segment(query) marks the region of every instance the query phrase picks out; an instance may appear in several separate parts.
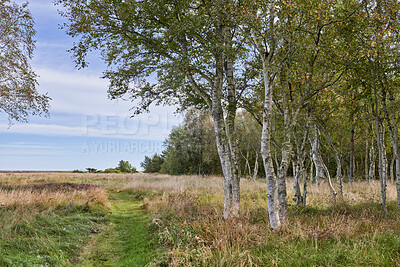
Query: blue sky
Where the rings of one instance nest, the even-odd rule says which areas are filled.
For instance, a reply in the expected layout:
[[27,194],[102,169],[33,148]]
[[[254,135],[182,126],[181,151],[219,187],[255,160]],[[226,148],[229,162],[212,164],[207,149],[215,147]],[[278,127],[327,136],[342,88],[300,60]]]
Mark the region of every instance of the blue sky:
[[[72,47],[73,39],[65,34],[59,27],[63,22],[51,0],[31,0],[29,6],[35,20],[36,38],[36,47],[34,59],[31,63],[32,67],[39,76],[38,80],[39,84],[38,90],[42,93],[47,93],[52,98],[50,112],[51,118],[31,117],[29,123],[16,123],[10,127],[6,114],[0,114],[0,170],[70,170],[79,169],[83,170],[88,167],[103,169],[116,166],[119,160],[127,160],[138,168],[145,155],[150,155],[162,152],[162,143],[172,128],[181,122],[180,116],[175,114],[175,107],[152,107],[151,112],[130,118],[130,109],[135,104],[124,100],[112,101],[107,98],[107,81],[99,78],[105,68],[100,59],[93,55],[89,58],[89,67],[82,70],[76,70],[71,55],[66,51]],[[26,1],[15,1],[21,3]]]

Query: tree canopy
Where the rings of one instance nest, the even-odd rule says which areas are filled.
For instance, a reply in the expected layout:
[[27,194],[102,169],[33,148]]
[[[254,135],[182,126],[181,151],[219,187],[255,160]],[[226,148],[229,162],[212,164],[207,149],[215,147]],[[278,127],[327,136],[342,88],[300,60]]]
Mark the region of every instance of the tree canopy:
[[29,62],[32,58],[35,45],[34,37],[35,33],[34,26],[34,22],[27,4],[19,5],[12,1],[8,0],[0,0],[0,59],[1,63],[0,68],[0,87],[1,91],[0,100],[0,110],[7,114],[10,122],[14,120],[17,121],[27,121],[29,115],[35,115],[48,114],[49,102],[50,98],[47,95],[41,94],[37,91],[37,76],[31,67]]

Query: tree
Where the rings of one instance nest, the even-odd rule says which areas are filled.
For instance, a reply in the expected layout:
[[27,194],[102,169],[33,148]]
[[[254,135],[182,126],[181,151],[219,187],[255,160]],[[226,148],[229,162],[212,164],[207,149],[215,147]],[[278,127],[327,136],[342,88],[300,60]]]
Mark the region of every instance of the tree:
[[[152,103],[157,104],[165,103],[179,105],[182,110],[192,107],[210,110],[214,124],[215,139],[224,177],[224,218],[239,216],[240,184],[237,144],[235,129],[235,117],[239,101],[237,92],[243,91],[234,80],[242,70],[234,67],[239,58],[244,56],[237,37],[237,23],[231,11],[236,9],[236,3],[227,0],[209,1],[193,1],[187,0],[175,2],[162,0],[146,1],[92,0],[88,1],[58,0],[57,3],[62,4],[65,10],[62,14],[70,21],[66,26],[68,35],[81,38],[71,50],[79,67],[87,66],[86,57],[87,53],[94,49],[100,50],[104,60],[109,67],[104,76],[110,80],[109,92],[112,99],[128,95],[131,100],[141,100],[135,108],[136,113],[147,111]],[[149,79],[153,74],[157,74],[157,84],[152,84]]]
[[221,175],[221,166],[218,159],[218,154],[216,145],[213,140],[215,140],[214,127],[209,113],[197,112],[192,110],[186,114],[184,122],[179,126],[173,129],[163,144],[167,147],[163,152],[163,157],[164,161],[160,172],[170,174],[194,174],[203,175],[208,174]]
[[46,95],[40,94],[36,88],[38,84],[36,80],[37,76],[31,68],[29,62],[32,58],[35,45],[34,37],[35,31],[33,27],[34,23],[32,16],[27,7],[27,4],[19,5],[9,0],[0,0],[0,59],[1,63],[0,68],[0,87],[1,91],[0,100],[0,110],[7,114],[11,124],[12,120],[27,122],[29,115],[37,115],[48,114],[49,102],[50,98]]
[[144,170],[145,173],[156,173],[160,172],[161,169],[164,161],[164,159],[163,157],[158,155],[159,154],[156,154],[151,158],[147,156],[146,155],[144,161],[140,163],[140,165]]
[[135,168],[127,161],[121,160],[116,168],[118,170],[124,173],[135,173],[137,172]]

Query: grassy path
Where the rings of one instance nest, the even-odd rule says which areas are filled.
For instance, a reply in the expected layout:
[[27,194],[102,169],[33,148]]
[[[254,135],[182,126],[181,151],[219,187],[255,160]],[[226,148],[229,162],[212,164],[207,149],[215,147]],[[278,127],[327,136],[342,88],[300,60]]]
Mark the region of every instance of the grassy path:
[[147,218],[141,209],[141,201],[137,200],[137,196],[131,191],[121,191],[116,193],[111,191],[110,195],[110,199],[112,207],[112,212],[109,216],[111,224],[106,227],[104,231],[95,236],[91,244],[86,248],[79,265],[84,266],[145,266],[152,262],[156,255],[157,251],[156,242],[152,239],[147,224]]

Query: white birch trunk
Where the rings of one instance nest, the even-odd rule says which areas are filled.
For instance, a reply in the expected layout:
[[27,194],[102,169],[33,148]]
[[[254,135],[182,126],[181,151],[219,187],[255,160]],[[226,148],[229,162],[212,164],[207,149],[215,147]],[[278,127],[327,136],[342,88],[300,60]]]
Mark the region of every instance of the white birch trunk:
[[311,141],[312,151],[312,158],[314,163],[315,169],[315,183],[318,184],[324,179],[324,170],[323,163],[321,160],[322,158],[320,154],[320,137],[319,130],[317,125],[314,121],[314,119],[311,119],[311,124],[314,132],[314,136],[312,142]]
[[310,183],[313,183],[314,179],[314,165],[312,155],[310,158],[310,176],[309,174],[310,179]]
[[[383,100],[383,107],[387,123],[389,130],[391,140],[393,149],[393,154],[390,171],[392,184],[395,180],[394,176],[396,176],[396,185],[397,197],[398,209],[400,209],[400,164],[399,160],[398,141],[398,130],[396,118],[396,114],[393,101],[394,98],[391,91],[389,89],[389,95],[391,116],[390,117],[386,106],[386,102]],[[396,174],[394,174],[394,164],[396,167]]]
[[259,154],[260,153],[256,152],[256,157],[254,166],[253,175],[253,180],[256,181],[258,173],[258,160]]
[[370,161],[369,168],[368,177],[368,181],[371,183],[375,178],[375,172],[376,166],[375,164],[376,160],[376,156],[374,146],[373,142],[369,150],[369,157]]
[[379,120],[378,106],[377,91],[374,76],[373,79],[373,89],[374,93],[375,111],[374,109],[375,117],[375,126],[377,143],[379,160],[378,168],[379,170],[379,176],[381,189],[382,208],[385,214],[387,214],[386,197],[386,181],[387,171],[386,167],[387,165],[386,154],[386,150],[384,142],[384,125],[381,124]]
[[263,122],[261,142],[261,152],[263,160],[265,170],[266,174],[267,192],[267,196],[269,219],[271,228],[276,229],[281,226],[281,222],[279,217],[279,213],[277,197],[277,179],[274,168],[273,163],[271,151],[271,131],[272,99],[272,89],[270,85],[269,76],[269,68],[268,64],[264,58],[263,63],[263,77],[264,83],[265,97],[263,111]]
[[[216,74],[214,84],[212,90],[211,105],[212,103],[212,116],[214,123],[214,130],[216,138],[217,148],[220,159],[222,169],[224,178],[224,206],[223,217],[226,219],[239,216],[239,206],[240,196],[238,164],[236,154],[236,144],[234,132],[232,130],[232,126],[235,118],[231,111],[228,111],[227,121],[225,121],[222,105],[222,95],[224,72],[225,53],[220,51],[216,57]],[[225,39],[227,29],[223,28],[221,30],[221,34]],[[232,100],[228,99],[229,104],[233,104]]]

